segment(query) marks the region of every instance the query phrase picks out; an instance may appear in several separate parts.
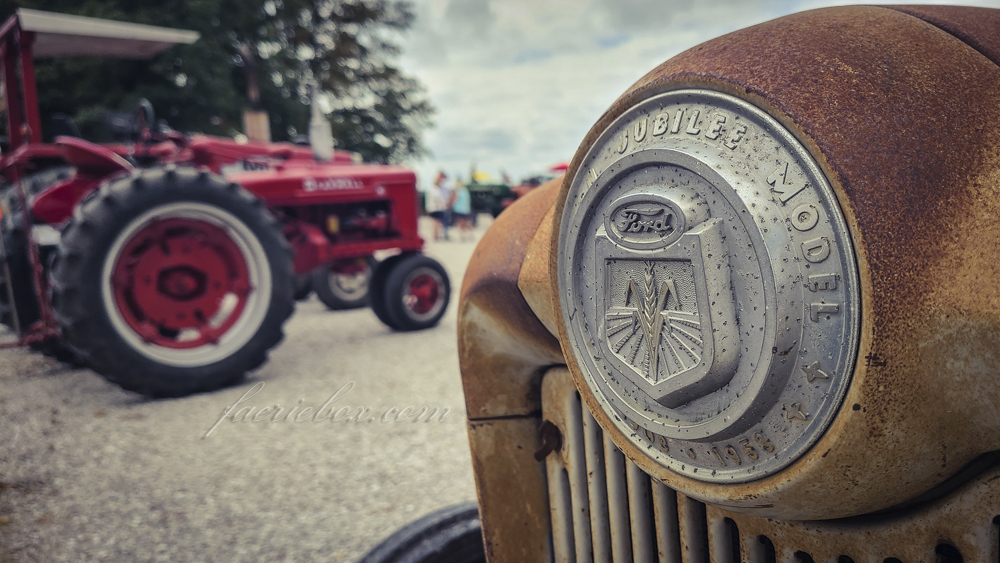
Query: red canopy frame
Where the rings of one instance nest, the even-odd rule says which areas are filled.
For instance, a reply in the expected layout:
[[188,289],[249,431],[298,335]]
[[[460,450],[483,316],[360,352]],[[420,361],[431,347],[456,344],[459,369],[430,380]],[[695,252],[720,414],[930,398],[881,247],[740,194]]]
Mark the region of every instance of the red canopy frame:
[[0,64],[2,68],[4,103],[7,114],[7,130],[11,151],[29,143],[42,143],[42,134],[33,61],[34,57],[89,56],[140,59],[148,59],[173,45],[194,43],[200,36],[197,32],[68,15],[50,13],[22,8],[9,18],[0,29]]

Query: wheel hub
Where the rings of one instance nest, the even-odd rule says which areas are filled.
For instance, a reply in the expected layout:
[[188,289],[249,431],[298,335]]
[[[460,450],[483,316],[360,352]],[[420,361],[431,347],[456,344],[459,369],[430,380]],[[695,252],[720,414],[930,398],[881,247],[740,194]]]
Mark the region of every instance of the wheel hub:
[[125,245],[114,266],[112,288],[117,306],[125,320],[146,342],[172,348],[191,348],[215,342],[239,317],[252,290],[246,263],[239,248],[222,228],[201,220],[170,218],[155,221],[144,227]]
[[404,302],[408,308],[419,315],[423,315],[429,312],[435,305],[438,301],[440,296],[440,287],[436,280],[430,275],[425,273],[416,275],[409,283],[406,295],[404,297]]
[[207,277],[204,273],[187,266],[165,270],[159,275],[158,292],[180,301],[187,301],[195,298],[205,292]]
[[366,293],[371,275],[371,269],[365,258],[359,258],[330,273],[330,286],[338,296],[346,300],[357,299]]

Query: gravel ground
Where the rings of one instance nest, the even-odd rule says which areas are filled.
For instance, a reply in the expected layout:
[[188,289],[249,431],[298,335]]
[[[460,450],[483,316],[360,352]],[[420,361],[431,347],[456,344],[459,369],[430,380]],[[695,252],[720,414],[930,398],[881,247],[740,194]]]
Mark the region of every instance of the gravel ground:
[[[474,242],[428,242],[427,253],[441,261],[450,274],[454,296],[443,322],[433,330],[404,334],[390,332],[368,309],[331,313],[314,297],[302,303],[285,327],[285,341],[271,353],[270,361],[239,386],[180,399],[150,400],[112,385],[87,369],[74,370],[23,349],[0,351],[0,561],[334,561],[355,561],[395,530],[425,513],[475,498],[455,340],[457,294]],[[334,406],[371,407],[375,422],[222,422],[204,439],[225,409],[250,393],[241,406],[320,406],[340,391]],[[391,407],[448,407],[454,414],[445,422],[381,422],[381,418]],[[421,223],[422,233],[429,239],[431,223]],[[490,222],[481,220],[476,238]]]

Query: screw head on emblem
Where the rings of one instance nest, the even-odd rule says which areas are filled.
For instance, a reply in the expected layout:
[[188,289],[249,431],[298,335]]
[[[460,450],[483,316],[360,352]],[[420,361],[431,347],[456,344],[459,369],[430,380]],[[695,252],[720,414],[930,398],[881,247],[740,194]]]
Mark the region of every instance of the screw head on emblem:
[[560,225],[558,265],[559,296],[569,343],[582,379],[619,433],[664,466],[699,480],[742,483],[776,472],[804,453],[829,425],[847,389],[857,350],[859,322],[858,285],[853,251],[842,212],[825,177],[801,143],[768,114],[738,98],[709,90],[678,90],[653,96],[622,113],[594,142],[570,184]]

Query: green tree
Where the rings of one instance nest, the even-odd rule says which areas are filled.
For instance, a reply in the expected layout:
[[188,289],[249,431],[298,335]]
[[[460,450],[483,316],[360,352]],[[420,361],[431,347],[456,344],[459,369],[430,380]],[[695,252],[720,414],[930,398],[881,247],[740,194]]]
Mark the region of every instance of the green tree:
[[150,61],[104,60],[81,58],[45,59],[35,62],[43,120],[55,112],[67,113],[83,124],[92,123],[103,110],[130,111],[140,98],[150,99],[159,117],[163,117],[177,130],[229,135],[242,129],[242,111],[248,107],[246,67],[237,51],[244,44],[256,57],[262,106],[270,114],[272,135],[278,141],[308,131],[310,87],[315,81],[325,94],[337,148],[359,152],[367,161],[386,162],[425,153],[420,137],[434,111],[418,81],[404,74],[393,62],[399,53],[398,38],[409,28],[414,18],[410,2],[395,0],[165,0],[156,3],[115,0],[0,0],[0,13],[7,15],[20,7],[200,31],[201,39],[193,45],[173,47]]

